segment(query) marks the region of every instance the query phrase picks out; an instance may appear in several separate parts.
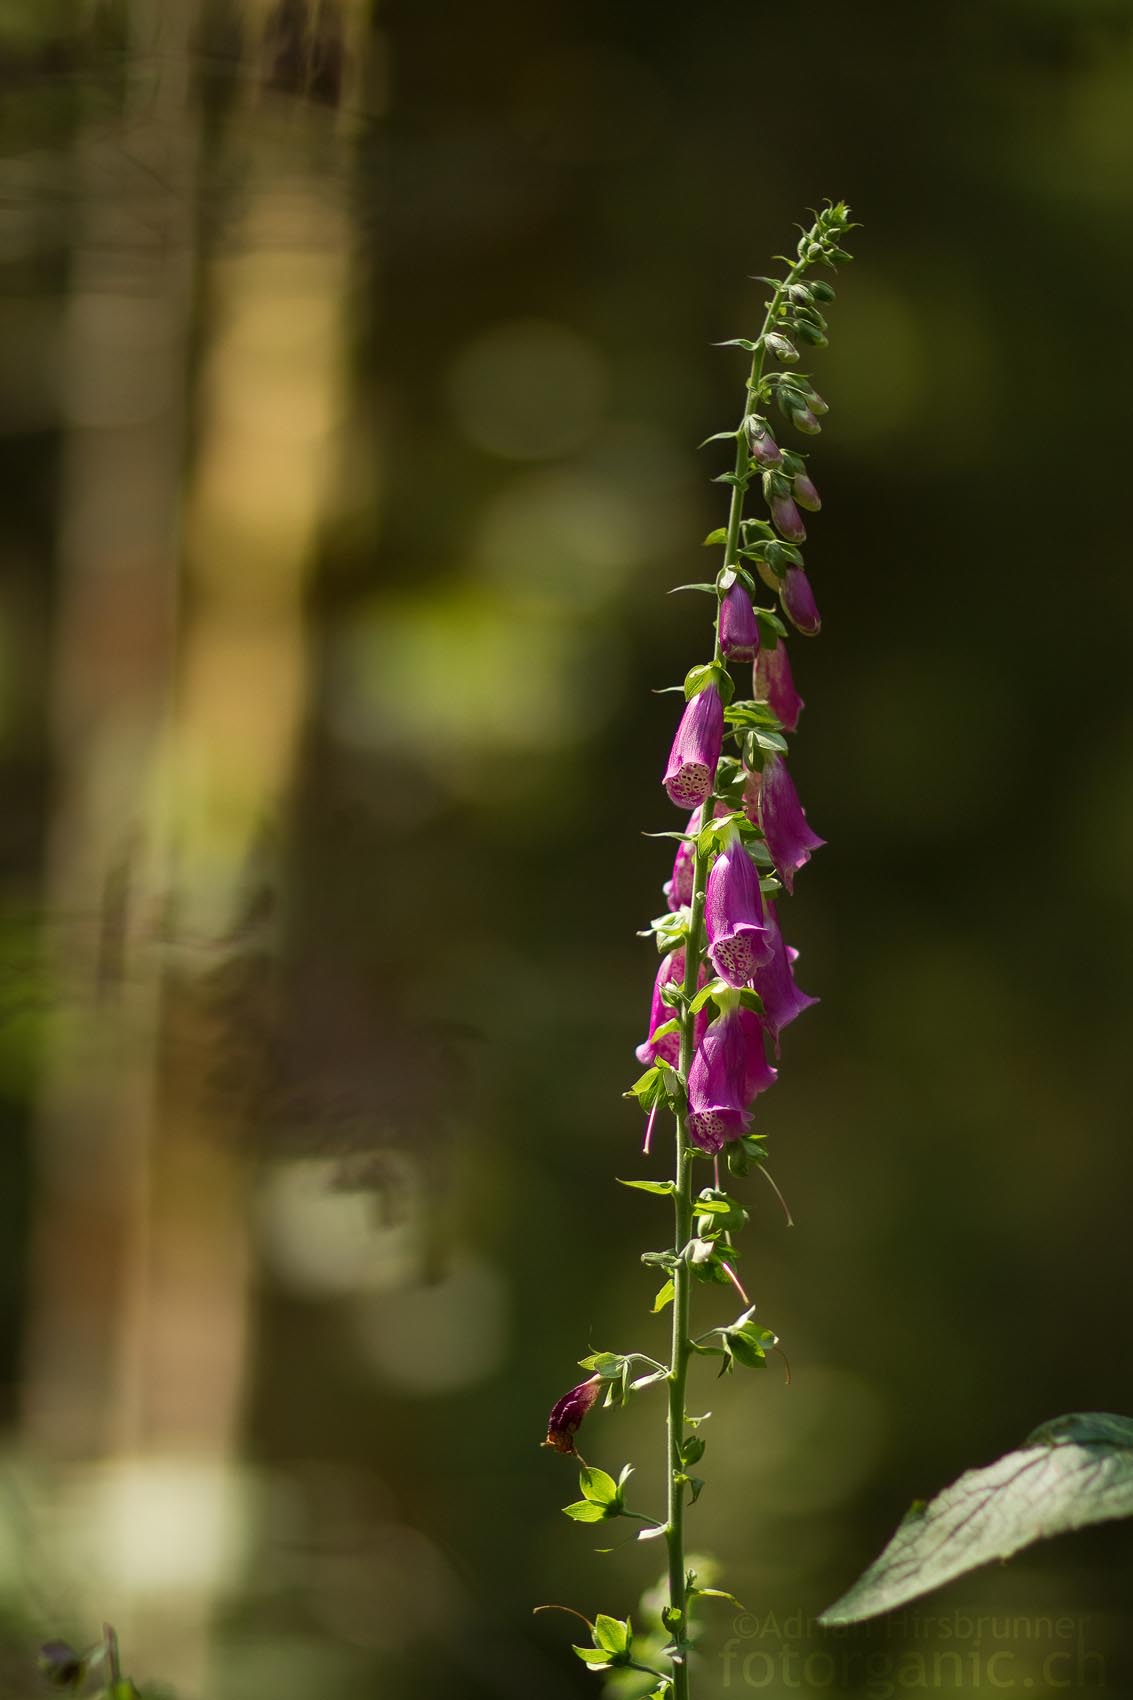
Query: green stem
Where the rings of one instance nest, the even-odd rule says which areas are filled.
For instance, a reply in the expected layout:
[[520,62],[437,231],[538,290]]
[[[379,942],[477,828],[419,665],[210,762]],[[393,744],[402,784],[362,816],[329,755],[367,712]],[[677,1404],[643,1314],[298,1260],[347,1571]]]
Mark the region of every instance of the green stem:
[[[691,1238],[693,1211],[693,1152],[687,1134],[687,1105],[676,1115],[676,1160],[674,1206],[674,1253],[678,1260],[673,1276],[672,1335],[668,1385],[667,1437],[668,1477],[666,1538],[668,1553],[668,1591],[674,1641],[681,1647],[689,1642],[687,1573],[684,1542],[685,1488],[683,1454],[686,1424],[686,1388],[692,1346],[689,1326],[692,1270],[680,1254]],[[806,267],[801,258],[776,288],[766,314],[753,356],[745,397],[744,413],[737,431],[735,467],[725,542],[724,567],[737,564],[749,458],[745,425],[762,383],[765,337],[775,323],[786,290]],[[705,950],[704,913],[709,854],[697,847],[694,858],[693,897],[688,934],[685,946],[684,1006],[681,1019],[680,1072],[686,1084],[694,1053],[695,1018],[688,1007],[696,993]],[[672,1700],[690,1700],[690,1676],[685,1652],[672,1660]],[[721,660],[718,596],[713,658]],[[711,818],[715,798],[709,797],[702,808],[702,824]]]

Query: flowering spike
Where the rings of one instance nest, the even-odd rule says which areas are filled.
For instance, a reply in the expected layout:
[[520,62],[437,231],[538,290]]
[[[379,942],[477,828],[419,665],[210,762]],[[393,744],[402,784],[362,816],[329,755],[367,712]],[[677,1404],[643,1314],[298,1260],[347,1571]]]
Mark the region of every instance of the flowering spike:
[[771,754],[765,761],[758,789],[758,816],[774,865],[788,892],[792,892],[795,873],[810,860],[811,852],[826,843],[810,827],[784,760],[778,754]]
[[568,1391],[552,1408],[548,1421],[547,1433],[543,1445],[569,1455],[575,1454],[574,1436],[596,1401],[601,1387],[601,1376],[595,1375]]
[[821,618],[809,579],[804,569],[797,566],[789,566],[779,588],[781,602],[785,613],[797,630],[804,635],[811,636],[817,635],[821,627]]
[[711,792],[722,747],[724,723],[722,698],[715,684],[708,684],[687,703],[674,739],[663,781],[671,801],[678,806],[690,808],[703,803]]
[[768,900],[765,907],[766,930],[771,947],[770,959],[755,969],[754,986],[764,1004],[764,1022],[773,1043],[776,1056],[780,1055],[780,1036],[782,1029],[819,1000],[802,991],[795,982],[792,971],[792,964],[798,953],[784,944],[774,903]]
[[741,987],[749,983],[756,966],[769,960],[771,948],[765,925],[759,877],[736,828],[731,827],[726,845],[716,857],[708,877],[705,910],[705,923],[709,954],[717,973],[731,985]]
[[753,695],[756,700],[766,702],[786,732],[793,733],[797,728],[800,713],[805,705],[794,684],[785,642],[781,638],[772,649],[762,647],[756,659],[753,671]]
[[766,1061],[762,1026],[757,1015],[737,1004],[725,1009],[709,1027],[693,1061],[688,1080],[688,1131],[691,1142],[710,1155],[719,1151],[726,1142],[743,1137],[751,1122],[750,1104],[756,1095],[773,1084],[777,1073]]
[[721,599],[719,622],[719,635],[722,654],[728,661],[754,660],[760,644],[759,629],[749,594],[741,583],[735,582]]

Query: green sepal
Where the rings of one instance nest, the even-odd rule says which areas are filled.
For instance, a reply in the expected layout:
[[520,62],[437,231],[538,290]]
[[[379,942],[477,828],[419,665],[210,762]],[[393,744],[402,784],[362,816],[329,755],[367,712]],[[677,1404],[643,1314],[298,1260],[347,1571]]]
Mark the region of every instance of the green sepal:
[[673,1281],[670,1277],[659,1290],[654,1299],[652,1306],[652,1314],[660,1314],[675,1297],[675,1289]]
[[710,981],[696,993],[695,997],[690,1001],[689,1010],[694,1015],[700,1013],[708,1002],[715,999],[721,992],[733,990],[725,981],[717,977]]
[[711,531],[704,539],[702,546],[707,547],[718,545],[723,545],[727,540],[727,527],[718,527]]
[[600,1505],[608,1506],[620,1503],[621,1496],[619,1486],[607,1472],[596,1467],[586,1465],[580,1473],[579,1485],[585,1499]]
[[694,1465],[700,1461],[706,1449],[706,1443],[703,1438],[697,1435],[687,1437],[680,1445],[681,1462],[687,1467]]
[[592,1353],[578,1362],[580,1367],[600,1376],[604,1380],[615,1379],[621,1375],[623,1367],[628,1361],[624,1355],[605,1352]]
[[594,1523],[606,1520],[609,1514],[607,1508],[603,1505],[593,1501],[584,1499],[566,1506],[562,1508],[563,1514],[572,1520],[582,1523]]
[[686,676],[683,687],[686,701],[691,699],[705,689],[714,685],[720,694],[725,706],[731,701],[733,693],[732,681],[726,669],[721,663],[715,661],[692,667]]
[[734,338],[718,342],[713,345],[719,347],[738,347],[748,352],[754,352],[757,346],[756,342],[746,338]]
[[596,1646],[614,1655],[627,1654],[632,1643],[632,1629],[630,1620],[618,1620],[606,1614],[599,1613],[596,1617],[593,1632],[593,1636]]
[[619,1184],[629,1188],[660,1196],[671,1196],[675,1190],[675,1183],[671,1180],[660,1181],[646,1180],[628,1180],[617,1178]]
[[580,1659],[594,1671],[602,1671],[610,1669],[612,1662],[606,1653],[600,1649],[586,1648],[573,1645],[572,1649]]
[[717,588],[714,583],[702,582],[682,584],[671,588],[667,594],[674,594],[686,591],[695,591],[716,594]]
[[698,449],[702,449],[711,443],[720,440],[730,440],[735,441],[740,434],[737,429],[720,431],[709,436],[697,445]]

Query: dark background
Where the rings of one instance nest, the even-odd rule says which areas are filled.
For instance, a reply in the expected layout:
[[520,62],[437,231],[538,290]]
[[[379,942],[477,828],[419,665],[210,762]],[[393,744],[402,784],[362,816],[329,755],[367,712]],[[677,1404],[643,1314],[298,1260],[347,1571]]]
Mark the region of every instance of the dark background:
[[[780,1081],[760,1112],[795,1228],[756,1179],[744,1279],[792,1364],[693,1392],[713,1416],[691,1537],[758,1620],[711,1614],[699,1690],[884,1694],[900,1654],[961,1646],[962,1676],[904,1677],[888,1691],[1067,1693],[1044,1656],[1076,1646],[1075,1693],[1129,1691],[1130,1530],[1121,1524],[1031,1551],[849,1641],[825,1642],[807,1623],[876,1553],[908,1505],[1065,1410],[1133,1411],[1128,1268],[1133,725],[1126,702],[1131,605],[1121,504],[1128,447],[1128,278],[1133,255],[1133,9],[1123,0],[982,0],[982,4],[393,5],[118,3],[3,13],[0,724],[4,756],[0,1354],[8,1468],[1,1554],[14,1692],[37,1639],[117,1621],[132,1668],[189,1694],[532,1696],[598,1692],[567,1648],[578,1626],[534,1604],[634,1613],[661,1568],[655,1547],[617,1550],[561,1518],[573,1470],[538,1446],[549,1408],[590,1348],[665,1350],[639,1253],[666,1241],[666,1207],[613,1181],[646,1173],[629,1085],[655,961],[635,932],[659,908],[668,848],[640,835],[677,824],[658,784],[675,712],[663,686],[706,655],[705,603],[664,592],[706,572],[698,541],[725,516],[718,450],[694,445],[738,416],[744,356],[711,345],[758,329],[761,273],[822,196],[846,197],[862,222],[813,374],[832,411],[810,461],[825,501],[806,552],[825,626],[791,652],[807,708],[791,761],[823,850],[785,911],[802,983],[822,1003],[786,1035]],[[588,1420],[588,1459],[637,1465],[636,1504],[661,1494],[661,1401]],[[1012,1687],[985,1662],[1009,1650]]]

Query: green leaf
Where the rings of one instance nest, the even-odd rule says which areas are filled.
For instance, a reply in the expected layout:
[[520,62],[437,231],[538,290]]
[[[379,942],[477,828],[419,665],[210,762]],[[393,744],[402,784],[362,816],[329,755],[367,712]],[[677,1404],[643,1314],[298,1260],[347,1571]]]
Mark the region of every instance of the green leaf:
[[690,1488],[690,1504],[696,1504],[704,1488],[705,1484],[704,1479],[696,1477],[689,1477],[688,1481]]
[[715,343],[713,346],[724,347],[730,347],[735,346],[749,352],[753,352],[757,345],[754,341],[744,338],[735,338]]
[[718,1598],[726,1600],[741,1610],[745,1609],[735,1595],[728,1591],[710,1587],[697,1587],[689,1591],[688,1598]]
[[1106,1413],[1074,1413],[1042,1426],[1023,1445],[986,1468],[967,1472],[926,1505],[914,1505],[882,1554],[819,1621],[828,1626],[861,1621],[901,1605],[962,1574],[994,1560],[1006,1558],[1036,1540],[1098,1522],[1133,1516],[1133,1419]]
[[670,1279],[660,1288],[653,1302],[652,1309],[652,1314],[659,1314],[674,1299],[675,1293],[674,1282]]
[[617,1177],[619,1184],[629,1188],[660,1196],[671,1196],[675,1190],[675,1183],[671,1180],[662,1181],[642,1180],[625,1180]]
[[729,440],[734,441],[738,438],[739,432],[735,429],[730,430],[722,430],[707,437],[698,445],[698,449],[702,448],[713,442],[720,440]]
[[606,1520],[608,1513],[605,1505],[589,1500],[582,1500],[562,1508],[564,1514],[573,1520],[583,1523],[593,1523]]
[[682,584],[671,588],[668,594],[674,594],[685,591],[698,591],[716,594],[717,586],[713,583],[698,582]]
[[727,541],[727,529],[724,527],[718,527],[709,533],[703,541],[703,547],[722,545]]
[[595,1467],[586,1466],[580,1473],[579,1483],[580,1489],[586,1499],[603,1506],[614,1504],[619,1500],[619,1489],[613,1478],[605,1471]]
[[788,744],[786,738],[777,732],[761,728],[757,728],[752,731],[751,735],[763,751],[783,755],[788,753]]
[[703,1456],[706,1449],[706,1443],[703,1438],[697,1435],[687,1437],[682,1443],[680,1449],[682,1462],[686,1467],[697,1464]]

